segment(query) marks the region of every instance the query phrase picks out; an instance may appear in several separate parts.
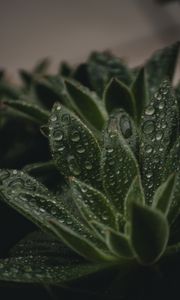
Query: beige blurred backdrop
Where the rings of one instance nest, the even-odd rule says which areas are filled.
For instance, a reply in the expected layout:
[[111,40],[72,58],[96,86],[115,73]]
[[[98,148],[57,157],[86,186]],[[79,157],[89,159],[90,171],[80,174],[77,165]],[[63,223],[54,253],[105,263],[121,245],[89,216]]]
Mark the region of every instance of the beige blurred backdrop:
[[116,54],[126,59],[131,65],[135,65],[144,61],[145,58],[156,49],[164,46],[176,40],[180,39],[180,5],[175,3],[165,6],[159,6],[152,0],[87,0],[0,0],[0,67],[6,67],[10,73],[15,74],[18,68],[25,68],[30,69],[36,61],[43,57],[49,56],[53,60],[52,71],[56,69],[59,62],[65,60],[73,64],[84,60],[92,50],[103,50],[107,49],[111,50]]

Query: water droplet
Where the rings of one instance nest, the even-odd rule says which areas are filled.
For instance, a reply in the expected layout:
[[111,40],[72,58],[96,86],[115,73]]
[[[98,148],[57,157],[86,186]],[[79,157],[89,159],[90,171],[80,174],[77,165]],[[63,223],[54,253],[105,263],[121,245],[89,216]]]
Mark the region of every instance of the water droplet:
[[56,109],[58,111],[60,111],[62,107],[59,105],[58,105]]
[[153,106],[150,106],[146,108],[145,113],[147,115],[153,115],[155,111]]
[[151,152],[152,154],[152,150],[153,150],[151,146],[147,145],[149,146],[146,146],[145,151],[150,154]]
[[51,121],[53,122],[57,121],[57,117],[55,116],[51,116]]
[[81,171],[74,156],[70,155],[68,158],[69,168],[70,172],[74,175],[78,175],[82,172]]
[[162,139],[163,135],[163,133],[159,131],[156,133],[156,140],[158,141]]
[[87,161],[86,163],[85,161],[85,167],[87,170],[91,170],[92,168],[92,164],[91,163]]
[[110,153],[111,153],[115,150],[112,148],[107,148],[107,152]]
[[71,136],[71,140],[75,142],[79,141],[80,139],[80,135],[78,131],[73,131],[75,132],[72,132]]
[[61,141],[63,138],[63,134],[60,130],[56,130],[53,132],[53,136],[56,141]]
[[80,153],[80,154],[85,152],[85,148],[79,147],[78,149],[77,147],[77,152]]
[[159,107],[158,105],[159,109],[163,109],[165,105],[164,102],[159,103]]
[[146,121],[144,124],[143,129],[144,133],[148,134],[153,132],[154,130],[154,122],[152,121]]
[[120,127],[122,131],[122,133],[125,138],[129,138],[132,134],[132,130],[130,121],[129,120],[126,116],[122,116],[120,120]]

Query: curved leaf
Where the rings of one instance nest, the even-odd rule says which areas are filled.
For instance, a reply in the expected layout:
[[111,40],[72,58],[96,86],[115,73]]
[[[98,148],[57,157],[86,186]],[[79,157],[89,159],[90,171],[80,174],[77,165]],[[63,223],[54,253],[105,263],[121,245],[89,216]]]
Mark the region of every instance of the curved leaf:
[[102,193],[88,185],[75,179],[71,179],[71,183],[74,200],[80,211],[85,212],[85,219],[89,220],[87,221],[96,220],[109,226],[113,228],[116,228],[116,221],[115,212],[113,207],[106,197]]
[[174,195],[174,192],[176,184],[176,178],[175,174],[173,174],[168,177],[168,178],[164,183],[160,185],[158,189],[156,191],[153,199],[152,206],[153,207],[159,210],[166,215],[167,215],[171,206]]
[[133,254],[127,237],[126,236],[126,235],[118,233],[110,229],[109,229],[106,234],[106,240],[108,247],[112,253],[113,253],[119,257],[128,258],[132,258]]
[[61,285],[62,283],[78,279],[85,276],[95,273],[107,267],[102,264],[95,264],[89,263],[85,261],[79,262],[76,260],[70,260],[62,265],[61,257],[57,256],[52,257],[40,256],[33,256],[31,255],[26,257],[15,257],[3,259],[0,259],[0,281],[31,283]]
[[111,200],[118,212],[123,213],[124,209],[124,203],[125,197],[132,182],[134,178],[139,172],[137,163],[135,158],[131,150],[122,136],[115,130],[111,127],[111,131],[104,133],[104,147],[102,153],[101,161],[102,177],[104,188],[110,200]]
[[145,66],[147,73],[148,84],[148,88],[150,96],[151,97],[157,89],[162,81],[163,80],[168,78],[171,82],[172,81],[177,63],[178,55],[179,54],[180,42],[177,42],[173,44],[172,45],[162,49],[155,52],[152,56],[147,62]]
[[134,81],[131,86],[131,91],[134,97],[135,104],[136,108],[137,116],[138,121],[140,121],[141,116],[144,110],[144,109],[148,103],[148,92],[147,87],[146,76],[144,68],[141,68],[136,77]]
[[147,201],[150,203],[152,202],[152,197],[154,192],[161,183],[163,176],[163,167],[165,163],[168,153],[173,143],[177,136],[179,128],[178,119],[178,112],[176,98],[175,98],[171,87],[167,81],[164,81],[160,87],[158,92],[154,96],[151,101],[149,105],[146,109],[142,118],[141,124],[141,128],[142,132],[140,150],[141,160],[142,174],[143,184]]
[[49,136],[50,145],[54,161],[61,173],[67,177],[74,176],[96,187],[101,186],[100,181],[100,149],[98,144],[95,138],[91,132],[76,116],[60,105],[56,104],[53,108],[50,119],[49,124],[50,135]]
[[135,101],[133,96],[129,88],[124,84],[116,79],[112,79],[107,86],[105,90],[104,95],[105,106],[108,112],[112,112],[113,110],[121,108],[123,109],[133,117],[136,118],[136,112]]
[[132,247],[138,261],[143,264],[150,264],[154,263],[158,260],[165,250],[168,241],[169,235],[169,228],[167,220],[161,212],[148,207],[144,207],[135,202],[131,202],[131,212],[129,222],[130,220],[130,238]]
[[132,77],[130,71],[123,61],[119,58],[115,57],[111,54],[106,52],[102,53],[98,52],[93,52],[90,56],[87,63],[87,68],[90,82],[93,90],[95,90],[99,96],[102,96],[104,89],[108,82],[114,77],[118,78],[120,81],[128,85],[132,82]]
[[49,220],[50,227],[56,236],[76,252],[84,257],[89,260],[96,261],[107,261],[112,262],[117,259],[107,253],[104,252],[89,241],[78,234],[76,233],[78,232],[73,231],[66,226],[63,225],[53,220]]
[[88,89],[81,85],[77,82],[70,80],[65,80],[65,82],[67,90],[71,97],[75,106],[75,110],[83,117],[86,122],[88,121],[91,124],[97,129],[102,130],[105,120],[107,117],[105,110],[100,101],[95,93],[89,91]]
[[7,107],[11,108],[16,111],[22,113],[23,116],[28,118],[39,124],[42,124],[47,123],[49,115],[49,112],[45,110],[34,104],[19,100],[3,100],[3,102]]

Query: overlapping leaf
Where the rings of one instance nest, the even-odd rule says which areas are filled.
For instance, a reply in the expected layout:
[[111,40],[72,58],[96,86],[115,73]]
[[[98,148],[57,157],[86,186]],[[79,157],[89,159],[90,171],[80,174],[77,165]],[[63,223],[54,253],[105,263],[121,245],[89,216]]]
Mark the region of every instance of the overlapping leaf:
[[148,86],[149,97],[151,97],[158,88],[162,81],[163,80],[168,78],[171,81],[173,78],[177,62],[179,52],[180,44],[179,42],[176,42],[176,43],[163,49],[159,50],[153,54],[151,58],[147,62],[145,67],[147,72]]
[[155,190],[160,184],[162,180],[163,174],[163,167],[165,163],[166,158],[171,147],[173,143],[177,137],[178,131],[178,116],[177,103],[176,99],[168,82],[164,81],[161,85],[157,93],[153,97],[149,105],[145,110],[141,123],[141,128],[142,132],[140,149],[141,161],[142,172],[143,178],[143,183],[145,190],[146,198],[149,204],[151,202],[152,196]]
[[74,176],[96,187],[100,187],[100,149],[98,144],[95,138],[89,129],[73,114],[63,107],[57,104],[58,105],[54,105],[51,115],[49,126],[50,133],[49,137],[52,154],[55,162],[57,166],[61,173],[67,177],[70,176]]
[[129,222],[130,220],[130,238],[132,247],[137,258],[142,264],[151,264],[157,261],[162,254],[165,250],[168,241],[169,235],[169,228],[167,220],[163,214],[158,211],[148,207],[144,207],[140,205],[135,202],[131,204],[131,212]]
[[126,194],[134,178],[138,173],[138,166],[135,158],[130,148],[123,137],[112,127],[109,127],[107,131],[105,132],[104,137],[104,147],[102,153],[101,162],[102,176],[103,180],[104,188],[110,200],[111,200],[118,212],[124,212],[124,203]]

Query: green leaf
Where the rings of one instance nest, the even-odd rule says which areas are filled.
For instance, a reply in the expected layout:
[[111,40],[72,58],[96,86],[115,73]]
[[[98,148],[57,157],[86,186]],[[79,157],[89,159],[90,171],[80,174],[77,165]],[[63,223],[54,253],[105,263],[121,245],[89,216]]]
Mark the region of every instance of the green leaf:
[[74,176],[95,187],[101,186],[100,179],[100,149],[98,144],[95,138],[90,130],[81,122],[79,118],[65,108],[57,104],[55,104],[52,111],[49,123],[49,127],[50,133],[49,137],[50,145],[54,161],[61,173],[67,177]]
[[59,258],[59,263],[61,258],[61,264],[69,260],[82,259],[76,253],[69,248],[63,243],[59,241],[51,235],[43,232],[41,231],[36,231],[34,232],[29,234],[21,240],[14,246],[10,250],[10,254],[9,252],[10,257],[20,257],[33,256],[41,256],[54,257],[58,256]]
[[134,97],[135,104],[136,108],[138,122],[140,119],[145,107],[146,107],[148,101],[147,96],[148,98],[147,91],[148,93],[147,88],[146,76],[144,68],[141,68],[136,77],[134,81],[131,86],[131,91]]
[[176,178],[175,174],[173,174],[168,177],[168,179],[162,184],[161,184],[155,193],[155,194],[153,198],[152,207],[153,207],[159,210],[166,215],[168,214],[174,196],[174,192],[176,184]]
[[88,185],[78,180],[72,178],[71,183],[73,195],[74,200],[80,211],[85,212],[85,217],[88,221],[95,220],[99,221],[103,224],[108,225],[113,228],[116,228],[116,221],[115,212],[112,205],[111,204],[106,197],[102,193]]
[[87,231],[83,223],[81,225],[80,221],[73,217],[70,212],[66,209],[64,204],[62,200],[58,197],[58,199],[43,185],[37,181],[33,178],[26,174],[21,171],[13,170],[1,170],[0,175],[0,193],[4,201],[23,215],[38,226],[45,231],[49,232],[49,225],[47,222],[49,218],[53,218],[73,228],[78,232],[82,234],[88,234],[88,229]]
[[3,100],[3,102],[6,106],[7,107],[11,108],[16,111],[22,113],[23,116],[34,121],[35,122],[39,124],[42,124],[47,123],[49,115],[49,112],[45,110],[34,104],[19,100]]
[[139,153],[139,148],[138,150],[139,142],[139,138],[138,134],[137,129],[133,120],[132,119],[123,109],[120,109],[110,115],[106,126],[106,130],[113,128],[117,130],[123,137],[129,145],[136,156],[138,157]]
[[101,98],[102,95],[105,87],[110,80],[114,77],[118,78],[119,80],[128,85],[131,83],[132,77],[130,71],[123,61],[120,59],[115,57],[111,54],[106,52],[102,53],[98,52],[93,52],[89,58],[87,63],[87,67],[89,76],[89,80],[91,84],[93,91],[94,89]]
[[125,197],[130,186],[134,178],[139,172],[137,163],[135,158],[131,150],[122,136],[113,128],[108,128],[109,131],[104,133],[104,148],[103,146],[101,161],[102,177],[104,188],[109,198],[112,202],[118,212],[123,213],[124,209],[124,205]]
[[159,211],[148,207],[144,207],[135,202],[131,203],[130,227],[130,236],[131,244],[137,259],[140,263],[145,264],[152,264],[156,262],[161,256],[164,252],[166,248],[169,236],[169,228],[167,220],[163,214]]
[[[176,219],[178,222],[178,218],[180,215],[180,172],[178,172],[176,176],[176,179],[175,184],[173,189],[173,193],[172,197],[171,204],[168,215],[168,220],[171,225],[174,223],[176,223]],[[175,226],[176,228],[176,224],[174,224]]]
[[125,110],[128,114],[135,118],[136,116],[136,112],[135,101],[130,89],[124,84],[118,80],[116,79],[112,79],[106,87],[105,91],[104,92],[104,96],[105,106],[108,112],[112,112],[113,110],[121,108]]
[[123,234],[121,234],[110,229],[108,229],[106,235],[106,240],[108,247],[112,253],[113,253],[119,257],[122,258],[132,258],[133,255],[132,252],[127,236]]
[[50,227],[56,236],[76,252],[82,256],[89,260],[96,261],[104,261],[114,262],[112,261],[116,259],[114,257],[104,252],[100,249],[95,246],[95,245],[85,238],[84,238],[78,234],[76,233],[78,232],[73,231],[66,226],[63,225],[53,220],[50,220]]
[[71,80],[67,80],[65,81],[67,90],[71,97],[75,106],[75,110],[82,116],[85,121],[87,121],[94,126],[97,130],[102,130],[105,120],[107,117],[105,110],[100,101],[95,93],[89,91],[88,89],[81,85],[77,82]]
[[144,193],[141,181],[141,178],[139,174],[133,179],[132,184],[130,186],[125,199],[125,206],[124,208],[127,219],[130,215],[131,207],[131,203],[134,202],[136,202],[142,204],[142,205],[145,204],[145,200]]
[[163,168],[169,151],[177,136],[179,128],[178,119],[177,103],[175,98],[171,87],[167,81],[164,81],[161,85],[158,91],[154,96],[151,101],[149,105],[145,110],[141,123],[141,137],[140,152],[140,156],[142,171],[143,184],[145,191],[146,198],[148,203],[152,203],[152,197],[154,192],[162,182],[163,174]]
[[59,76],[47,76],[45,77],[36,79],[34,88],[35,90],[36,95],[38,99],[45,108],[51,109],[54,103],[54,102],[58,101],[58,102],[62,103],[68,107],[72,108],[71,100],[67,92],[63,79]]
[[163,179],[166,180],[168,176],[174,172],[179,172],[180,170],[180,137],[178,137],[175,142],[173,146],[169,152],[166,159],[163,170]]
[[15,257],[3,259],[0,259],[0,281],[31,283],[61,285],[61,284],[69,281],[76,280],[94,273],[106,268],[103,264],[97,264],[89,263],[85,261],[78,262],[77,260],[70,260],[63,264],[61,257],[57,256],[52,257],[40,256],[34,256],[30,255],[25,257]]
[[147,76],[148,82],[149,87],[148,88],[150,96],[151,97],[157,89],[162,81],[163,80],[168,78],[171,82],[172,81],[177,63],[178,55],[180,46],[180,42],[177,42],[173,44],[172,45],[157,51],[152,56],[147,62],[145,68],[147,72]]

